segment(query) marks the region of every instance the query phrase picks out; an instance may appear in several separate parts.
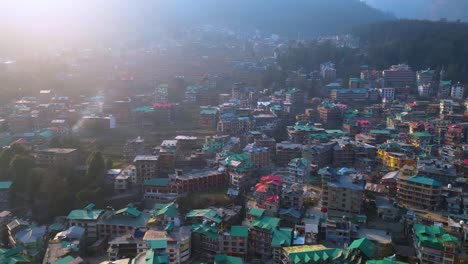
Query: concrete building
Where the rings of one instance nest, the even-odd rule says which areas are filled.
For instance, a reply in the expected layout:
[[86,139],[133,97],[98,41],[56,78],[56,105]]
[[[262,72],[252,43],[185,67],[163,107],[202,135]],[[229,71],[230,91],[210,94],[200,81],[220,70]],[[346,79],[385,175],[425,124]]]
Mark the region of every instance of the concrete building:
[[115,211],[116,210],[107,210],[103,212],[97,223],[97,226],[99,238],[105,238],[112,239],[124,235],[128,233],[133,233],[137,229],[145,229],[150,218],[150,214],[147,212],[142,212],[131,206]]
[[136,184],[138,185],[142,185],[144,181],[149,180],[150,180],[159,176],[159,156],[151,155],[139,155],[134,158],[133,162],[135,167],[136,173]]
[[430,97],[432,93],[431,83],[425,83],[423,84],[418,85],[418,95],[421,97]]
[[395,88],[391,87],[384,87],[379,89],[380,95],[381,98],[386,100],[388,102],[394,101],[392,100],[395,99]]
[[299,144],[295,144],[287,141],[282,141],[284,142],[278,143],[276,145],[276,151],[275,162],[277,166],[286,166],[292,159],[296,158],[300,158],[302,155],[303,145]]
[[382,76],[383,74],[384,81],[386,86],[389,87],[398,87],[415,86],[416,76],[415,72],[407,65],[405,64],[399,64],[397,65],[393,65],[388,69],[383,71]]
[[38,150],[35,155],[36,157],[36,164],[40,166],[48,167],[53,166],[74,166],[79,165],[79,154],[77,149],[65,148],[49,148],[47,149]]
[[320,122],[324,125],[324,127],[332,129],[341,127],[342,117],[342,112],[340,108],[336,105],[332,103],[324,103],[320,105],[319,105],[317,109],[319,113],[320,118]]
[[302,158],[296,158],[291,160],[288,164],[288,168],[289,176],[288,178],[291,177],[290,183],[300,183],[302,184],[308,182],[311,170],[311,164],[308,159]]
[[84,235],[86,240],[93,242],[98,239],[97,223],[103,214],[105,210],[101,209],[94,209],[95,205],[94,204],[90,204],[84,208],[71,211],[66,218],[66,222],[68,227],[76,226],[81,227],[85,229]]
[[464,95],[464,85],[462,85],[459,81],[458,83],[452,86],[451,89],[451,98],[459,100],[461,100],[465,98]]
[[398,203],[403,206],[410,208],[414,208],[435,211],[441,203],[441,190],[442,184],[435,180],[422,176],[409,176],[411,177],[400,176],[397,181],[398,186],[397,193]]
[[343,216],[347,216],[353,219],[358,215],[363,213],[364,189],[365,181],[361,178],[363,177],[353,173],[353,170],[349,170],[344,168],[337,172],[329,168],[324,168],[319,171],[319,175],[321,175],[322,181],[322,206],[328,212],[328,216],[332,218],[339,218]]
[[331,62],[328,62],[320,64],[320,74],[322,78],[323,79],[329,81],[334,81],[336,78],[336,73],[335,64]]
[[413,245],[416,250],[416,255],[420,262],[421,263],[444,263],[448,264],[459,263],[458,254],[457,250],[459,249],[459,242],[457,238],[445,232],[443,228],[439,226],[428,226],[421,224],[414,224],[413,229]]
[[127,142],[124,146],[123,152],[125,160],[129,162],[133,161],[136,156],[145,154],[145,147],[144,140],[141,136],[136,138],[128,141]]
[[271,165],[271,154],[270,150],[266,147],[256,147],[255,144],[249,144],[244,148],[243,152],[250,156],[250,159],[252,163],[253,169],[269,169]]
[[435,71],[433,70],[428,69],[426,70],[417,71],[416,75],[416,79],[418,87],[421,85],[428,84],[432,84],[434,80],[434,75]]

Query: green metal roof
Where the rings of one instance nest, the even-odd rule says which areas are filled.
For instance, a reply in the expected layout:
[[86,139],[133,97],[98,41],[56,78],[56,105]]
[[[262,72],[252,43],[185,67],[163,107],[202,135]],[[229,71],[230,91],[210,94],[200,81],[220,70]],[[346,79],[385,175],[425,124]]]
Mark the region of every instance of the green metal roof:
[[265,211],[265,209],[258,208],[254,207],[256,208],[251,208],[248,213],[248,214],[253,216],[256,217],[262,217]]
[[229,256],[225,254],[220,254],[222,255],[215,255],[214,258],[214,264],[243,264],[243,262],[242,258],[238,257]]
[[369,133],[372,134],[390,134],[390,131],[388,130],[370,130]]
[[66,257],[58,259],[55,263],[54,261],[54,264],[68,264],[72,262],[75,258],[71,256],[66,256]]
[[219,231],[218,227],[209,225],[210,224],[205,224],[201,223],[203,224],[198,224],[192,225],[192,229],[191,227],[192,232],[197,233],[212,239],[218,239],[219,235]]
[[129,215],[133,217],[137,217],[141,215],[141,212],[138,210],[132,207],[127,207],[122,209],[121,209],[115,212],[116,215]]
[[167,238],[159,238],[157,239],[153,239],[147,240],[147,242],[149,245],[151,249],[166,249],[167,247]]
[[370,258],[376,253],[377,249],[377,247],[369,240],[365,238],[359,238],[361,239],[354,240],[348,248],[349,249],[354,249],[354,248],[358,249],[363,253],[369,258]]
[[177,217],[178,215],[178,210],[174,202],[171,203],[167,204],[166,204],[160,209],[156,212],[156,215],[164,215],[168,217]]
[[169,181],[171,181],[167,178],[152,178],[154,179],[146,180],[144,182],[144,186],[149,186],[164,187],[169,185]]
[[248,237],[248,227],[244,226],[231,226],[230,235],[234,237]]
[[79,209],[77,210],[75,210],[71,211],[67,217],[67,219],[72,220],[97,220],[101,214],[105,210],[98,210],[100,209],[95,210]]
[[167,264],[169,263],[169,259],[168,255],[164,254],[165,255],[159,255],[152,249],[148,249],[145,256],[145,263],[148,264]]
[[287,94],[293,94],[303,91],[300,89],[294,88],[289,90],[288,89]]
[[425,131],[423,132],[416,132],[411,134],[412,137],[420,138],[421,137],[429,137],[432,135],[429,132]]
[[216,210],[212,209],[196,209],[191,211],[186,214],[186,218],[198,217],[202,217],[214,222],[219,223],[223,222],[222,221],[222,218]]
[[272,243],[272,247],[291,246],[292,236],[292,232],[293,232],[292,228],[282,228],[274,230],[273,234]]
[[418,242],[422,245],[439,249],[444,249],[444,243],[457,243],[458,239],[450,234],[446,234],[443,228],[439,226],[428,226],[420,224],[414,224],[413,229],[415,235]]
[[414,176],[407,178],[407,182],[408,181],[421,184],[428,185],[435,187],[441,187],[442,185],[443,184],[438,181],[427,177],[421,176]]
[[57,231],[61,231],[65,228],[64,227],[63,225],[58,223],[55,223],[49,226],[49,230]]
[[155,110],[148,106],[142,106],[140,107],[139,107],[132,109],[132,112],[137,112],[150,113],[155,112]]
[[200,114],[205,115],[215,115],[219,112],[215,109],[202,109],[200,112]]
[[0,189],[10,189],[11,185],[12,185],[12,181],[1,181],[0,184]]
[[279,224],[280,220],[279,218],[267,216],[262,216],[264,217],[254,219],[251,224],[249,228],[260,229],[267,232],[272,233],[276,228]]

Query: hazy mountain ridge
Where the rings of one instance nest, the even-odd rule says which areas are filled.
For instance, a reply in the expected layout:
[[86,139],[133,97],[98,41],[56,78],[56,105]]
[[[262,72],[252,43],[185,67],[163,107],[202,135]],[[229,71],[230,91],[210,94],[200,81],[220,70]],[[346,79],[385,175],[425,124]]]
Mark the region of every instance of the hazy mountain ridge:
[[442,18],[446,18],[453,21],[457,20],[468,21],[468,13],[465,11],[468,10],[468,1],[464,0],[388,0],[364,0],[370,5],[376,8],[395,14],[397,17],[404,18],[423,19],[438,20]]

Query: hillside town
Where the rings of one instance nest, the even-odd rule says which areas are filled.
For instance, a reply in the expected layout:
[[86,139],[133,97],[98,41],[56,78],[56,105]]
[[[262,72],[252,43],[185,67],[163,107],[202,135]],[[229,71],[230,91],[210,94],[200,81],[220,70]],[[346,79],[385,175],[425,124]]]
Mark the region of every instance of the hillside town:
[[[397,263],[466,263],[468,259],[468,106],[466,83],[447,79],[445,69],[415,69],[404,63],[380,69],[365,64],[349,78],[342,77],[332,61],[323,61],[312,73],[300,69],[288,72],[285,83],[265,88],[254,81],[271,67],[277,67],[278,54],[288,51],[277,35],[229,47],[209,47],[210,54],[225,53],[228,63],[209,56],[188,62],[188,57],[172,63],[190,64],[186,72],[176,76],[145,79],[148,89],[141,93],[134,92],[148,74],[137,71],[146,57],[172,58],[179,47],[166,50],[162,48],[123,54],[106,51],[113,60],[110,68],[97,64],[93,58],[104,55],[89,50],[59,58],[71,71],[61,73],[60,81],[69,84],[94,75],[105,88],[78,95],[61,88],[45,89],[27,94],[19,89],[16,98],[2,107],[0,123],[1,164],[0,201],[0,224],[1,232],[0,263],[28,264],[103,263],[138,264],[214,263],[219,264],[263,263],[288,264],[325,263],[388,264]],[[1,70],[2,78],[13,78],[21,72],[22,63],[5,60]],[[355,39],[347,36],[330,38],[341,46],[355,46]],[[247,58],[252,52],[262,59],[257,62]],[[223,65],[209,72],[206,65]],[[174,71],[165,69],[168,76]]]

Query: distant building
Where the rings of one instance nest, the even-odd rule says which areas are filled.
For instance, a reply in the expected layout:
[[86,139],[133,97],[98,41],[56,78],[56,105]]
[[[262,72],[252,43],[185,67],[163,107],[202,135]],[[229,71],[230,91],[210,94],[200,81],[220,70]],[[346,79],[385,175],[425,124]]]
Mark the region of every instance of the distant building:
[[426,83],[418,85],[418,92],[419,96],[423,97],[427,97],[431,96],[432,91],[430,83]]
[[435,71],[433,70],[428,69],[426,70],[417,71],[416,75],[416,79],[418,87],[425,84],[432,84],[434,80],[434,75]]
[[286,141],[279,143],[276,144],[276,165],[281,166],[286,166],[292,159],[296,158],[300,158],[302,155],[303,145],[299,144],[296,144]]
[[452,86],[451,89],[451,97],[459,100],[464,99],[464,91],[465,89],[463,85],[459,82],[458,83]]
[[382,76],[383,74],[384,81],[386,86],[389,87],[398,87],[415,86],[416,76],[415,72],[407,65],[405,64],[399,64],[397,65],[393,65],[388,69],[383,71]]
[[320,74],[323,80],[334,81],[336,78],[336,73],[335,64],[331,62],[328,62],[320,64]]
[[45,167],[54,166],[74,166],[79,165],[79,154],[77,149],[65,148],[50,148],[46,149],[38,150],[35,155],[36,157],[36,164],[40,166],[47,166]]
[[391,87],[386,87],[384,88],[380,88],[379,90],[381,98],[387,100],[385,101],[390,102],[394,100],[395,96],[395,88]]
[[136,138],[128,141],[127,142],[124,146],[123,154],[126,161],[129,162],[133,161],[136,156],[139,155],[143,155],[145,154],[145,150],[144,139],[140,137]]
[[1,182],[0,183],[0,212],[10,209],[10,190],[12,183],[12,181],[3,181]]
[[159,173],[159,156],[149,155],[137,155],[133,161],[136,171],[136,183],[139,185],[143,184],[144,181],[152,179],[158,177]]

